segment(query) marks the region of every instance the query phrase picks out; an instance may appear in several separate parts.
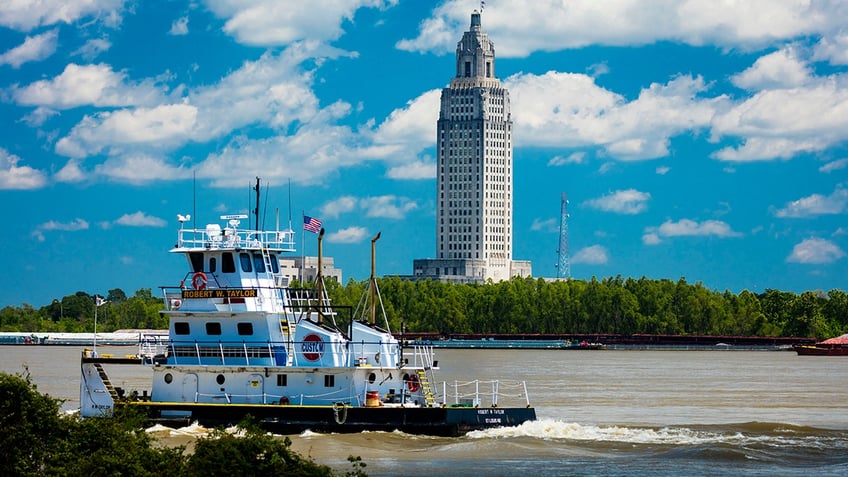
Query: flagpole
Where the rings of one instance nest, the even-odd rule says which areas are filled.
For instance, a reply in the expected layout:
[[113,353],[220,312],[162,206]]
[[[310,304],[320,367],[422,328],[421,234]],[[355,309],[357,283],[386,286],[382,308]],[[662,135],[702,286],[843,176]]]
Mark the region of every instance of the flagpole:
[[305,259],[305,233],[304,229],[305,215],[305,211],[302,211],[301,230],[301,250],[302,254],[301,259],[301,264],[300,277],[301,287],[304,287],[305,283],[304,277]]

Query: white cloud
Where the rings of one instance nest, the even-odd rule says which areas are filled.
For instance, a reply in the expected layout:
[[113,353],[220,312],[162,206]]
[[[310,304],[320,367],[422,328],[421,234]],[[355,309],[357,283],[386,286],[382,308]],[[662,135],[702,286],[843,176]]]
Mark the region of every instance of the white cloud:
[[141,211],[130,214],[124,214],[114,222],[119,225],[138,227],[163,227],[167,225],[166,221],[160,218],[147,215]]
[[670,137],[709,126],[716,112],[727,107],[727,97],[705,99],[697,97],[706,87],[701,77],[679,76],[664,84],[653,84],[642,90],[637,98],[628,102],[621,96],[596,85],[593,78],[586,75],[552,72],[543,75],[518,74],[507,79],[504,84],[510,91],[512,110],[515,123],[515,141],[517,146],[528,145],[547,147],[577,147],[594,146],[604,149],[605,154],[620,160],[640,160],[668,156]]
[[[797,37],[823,35],[841,31],[848,13],[848,6],[843,2],[799,2],[791,0],[753,0],[722,3],[720,8],[709,2],[693,0],[644,2],[639,0],[544,2],[529,0],[513,0],[509,2],[494,2],[485,9],[482,18],[483,28],[491,38],[510,38],[509,42],[496,43],[499,58],[524,57],[535,51],[553,51],[595,45],[632,46],[666,41],[697,46],[712,44],[727,48],[752,49]],[[397,48],[410,51],[450,53],[470,23],[468,0],[447,0],[434,9],[431,17],[421,23],[416,37],[398,42]]]
[[724,112],[717,115],[712,125],[712,139],[718,141],[724,136],[734,136],[743,138],[743,144],[738,147],[726,147],[714,153],[713,157],[725,161],[759,161],[790,158],[799,153],[820,151],[848,139],[848,88],[842,87],[837,81],[825,80],[813,85],[803,87],[762,91]]
[[341,215],[355,210],[358,202],[358,199],[352,196],[343,196],[324,204],[320,209],[322,217],[326,217],[335,218]]
[[827,215],[840,214],[848,209],[848,189],[838,186],[828,197],[820,194],[814,194],[788,203],[782,208],[775,211],[774,216],[784,218],[801,218],[812,217],[820,215]]
[[108,177],[118,182],[134,184],[141,184],[154,181],[166,181],[192,178],[192,172],[189,168],[173,166],[167,163],[164,159],[144,154],[127,154],[109,158],[103,163],[95,167],[95,172],[100,175]]
[[28,106],[43,106],[59,109],[67,109],[85,106],[107,107],[154,104],[163,100],[164,89],[156,86],[154,82],[150,80],[135,84],[129,84],[126,73],[113,72],[109,65],[102,64],[90,65],[78,65],[70,62],[61,74],[49,80],[40,80],[23,87],[14,87],[11,91],[12,96],[18,104]]
[[647,210],[650,193],[643,192],[633,189],[619,190],[602,197],[584,202],[585,205],[600,210],[622,214],[638,214]]
[[544,219],[535,218],[532,223],[530,229],[532,231],[555,232],[559,232],[559,220],[554,218]]
[[549,166],[560,166],[568,164],[581,164],[585,162],[586,154],[585,152],[579,151],[571,154],[565,157],[557,155],[550,159],[547,164]]
[[740,237],[743,235],[732,230],[730,226],[725,222],[717,220],[707,220],[699,223],[690,219],[682,219],[676,222],[667,220],[658,227],[647,227],[644,231],[642,239],[646,245],[655,245],[661,242],[661,238],[675,237],[698,236],[713,236],[721,238],[727,238]]
[[10,153],[4,148],[0,147],[0,190],[17,190],[38,189],[44,186],[47,181],[45,174],[39,170],[28,166],[18,165],[20,158],[15,155]]
[[54,0],[41,0],[36,2],[26,1],[7,1],[0,3],[0,25],[17,30],[28,31],[37,27],[60,23],[71,24],[83,18],[91,16],[98,19],[101,23],[111,27],[117,26],[121,21],[121,13],[127,0],[92,0],[80,1]]
[[394,179],[408,179],[412,180],[425,179],[432,179],[436,177],[436,167],[435,162],[431,161],[418,160],[413,162],[391,167],[387,172],[386,177]]
[[327,233],[327,241],[333,243],[359,243],[369,235],[367,230],[362,227],[352,226],[335,232]]
[[383,9],[396,4],[398,0],[315,0],[308,2],[281,2],[277,0],[257,0],[246,2],[239,0],[209,0],[206,5],[214,14],[225,19],[224,31],[241,43],[250,45],[271,46],[285,45],[308,38],[328,42],[339,38],[343,33],[341,26],[344,21],[353,21],[355,12],[361,8],[376,8]]
[[175,20],[172,24],[168,34],[175,35],[188,35],[188,22],[189,20],[187,16],[185,16]]
[[753,91],[757,90],[791,88],[801,86],[809,82],[811,78],[812,70],[805,62],[799,59],[796,50],[790,46],[758,58],[754,64],[743,72],[731,77],[733,84],[741,88]]
[[89,39],[83,46],[71,53],[71,56],[81,56],[84,60],[90,61],[111,48],[111,42],[106,38],[96,38],[94,39]]
[[824,239],[816,238],[809,238],[795,245],[792,252],[785,260],[790,263],[813,264],[827,264],[832,263],[844,257],[846,253],[832,242]]
[[570,263],[575,264],[589,264],[596,265],[609,263],[609,254],[607,249],[600,245],[594,245],[592,246],[586,247],[579,250],[571,256]]
[[79,161],[75,159],[71,159],[54,175],[54,179],[59,182],[73,183],[74,182],[80,182],[85,179],[85,174],[80,167]]
[[819,172],[827,173],[848,168],[848,158],[844,158],[838,160],[832,161],[819,167]]
[[0,54],[0,65],[8,64],[15,68],[19,68],[23,63],[40,61],[52,55],[55,51],[57,46],[58,30],[55,29],[33,37],[27,36],[23,44]]
[[72,221],[67,223],[58,222],[51,220],[41,224],[36,227],[31,234],[37,241],[44,242],[45,240],[44,231],[77,231],[86,230],[89,228],[89,224],[85,219],[77,218]]
[[148,147],[166,148],[181,144],[196,124],[198,110],[193,106],[182,104],[172,104],[148,108],[142,108],[99,113],[93,116],[87,116],[71,130],[67,136],[59,140],[56,145],[56,153],[77,158],[99,153],[105,148],[111,148],[121,145],[143,144]]
[[656,174],[660,175],[664,175],[668,173],[671,169],[670,167],[666,166],[660,166],[655,169]]
[[848,65],[848,33],[843,30],[832,36],[826,36],[820,40],[815,47],[812,59],[818,61],[826,60],[835,65]]
[[335,217],[358,210],[364,211],[366,217],[381,218],[402,219],[411,211],[416,210],[418,207],[416,203],[405,197],[399,197],[392,195],[385,195],[373,197],[357,198],[350,196],[344,196],[327,203],[321,207],[321,212],[322,216]]

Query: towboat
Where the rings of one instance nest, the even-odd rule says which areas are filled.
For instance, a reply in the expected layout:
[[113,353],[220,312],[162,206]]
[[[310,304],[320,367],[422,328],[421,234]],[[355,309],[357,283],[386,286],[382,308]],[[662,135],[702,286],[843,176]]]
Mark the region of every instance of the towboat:
[[[443,436],[458,436],[473,430],[516,425],[537,418],[524,382],[493,379],[438,382],[436,373],[440,370],[432,346],[405,344],[391,333],[375,277],[375,246],[379,233],[371,242],[371,275],[366,293],[355,308],[331,305],[321,272],[323,228],[318,235],[318,272],[312,287],[296,288],[281,267],[279,259],[294,252],[294,230],[253,230],[240,227],[247,215],[221,215],[222,224],[212,223],[203,228],[186,228],[187,217],[181,216],[176,245],[169,252],[184,255],[188,269],[175,286],[161,286],[169,328],[167,337],[142,337],[137,354],[118,357],[101,354],[95,349],[84,349],[81,359],[80,412],[83,417],[110,416],[119,408],[136,408],[152,422],[175,427],[195,423],[207,427],[235,425],[248,416],[265,429],[274,433],[392,431]],[[111,384],[121,366],[143,366],[150,370],[150,388],[126,390]]]

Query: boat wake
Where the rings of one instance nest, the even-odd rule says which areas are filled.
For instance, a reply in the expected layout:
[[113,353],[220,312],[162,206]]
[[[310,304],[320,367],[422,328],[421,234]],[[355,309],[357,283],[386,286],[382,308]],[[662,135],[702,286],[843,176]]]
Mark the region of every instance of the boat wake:
[[736,447],[755,446],[759,447],[780,446],[790,446],[798,448],[831,450],[835,448],[848,451],[848,431],[828,430],[775,423],[752,423],[683,427],[663,427],[659,428],[616,426],[600,426],[584,425],[556,420],[543,419],[527,422],[519,426],[473,431],[467,434],[468,438],[474,439],[533,438],[547,440],[563,440],[575,442],[610,443],[641,445],[661,445],[694,446],[724,444]]

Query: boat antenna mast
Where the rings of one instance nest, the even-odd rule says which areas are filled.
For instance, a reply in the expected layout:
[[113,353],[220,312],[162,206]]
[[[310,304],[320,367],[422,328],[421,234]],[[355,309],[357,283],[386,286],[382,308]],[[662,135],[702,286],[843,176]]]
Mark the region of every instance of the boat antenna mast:
[[255,192],[256,196],[255,207],[253,212],[255,216],[255,230],[258,231],[260,230],[259,225],[259,217],[260,195],[260,179],[257,175],[256,180],[256,185],[252,188]]

